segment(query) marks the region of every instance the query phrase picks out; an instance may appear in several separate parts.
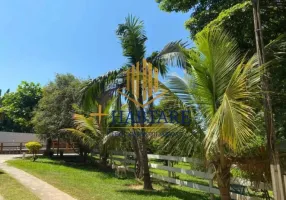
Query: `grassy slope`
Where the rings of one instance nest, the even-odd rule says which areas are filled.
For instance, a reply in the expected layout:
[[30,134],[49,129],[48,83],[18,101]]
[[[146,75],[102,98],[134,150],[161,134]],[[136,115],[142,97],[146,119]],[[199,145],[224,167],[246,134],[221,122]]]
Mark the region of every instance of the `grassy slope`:
[[59,162],[46,159],[39,159],[34,163],[28,160],[15,160],[7,162],[11,165],[24,170],[25,171],[32,174],[53,185],[65,192],[79,199],[85,200],[94,199],[124,199],[136,200],[153,199],[151,200],[164,199],[168,200],[175,199],[209,199],[208,195],[201,192],[184,187],[174,186],[170,189],[163,189],[168,184],[154,184],[156,191],[146,191],[135,189],[129,185],[135,185],[142,184],[132,178],[132,176],[124,180],[115,178],[113,173],[103,172],[96,169],[92,166],[70,165],[62,164]]
[[19,183],[14,179],[8,175],[1,171],[0,172],[0,195],[2,195],[3,196],[5,200],[35,200],[39,199],[27,189]]

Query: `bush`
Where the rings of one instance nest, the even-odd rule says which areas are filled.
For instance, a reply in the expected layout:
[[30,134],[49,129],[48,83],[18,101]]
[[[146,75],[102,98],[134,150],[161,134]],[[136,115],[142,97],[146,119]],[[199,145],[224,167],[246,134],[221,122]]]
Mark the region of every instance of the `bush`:
[[29,152],[33,154],[33,160],[34,162],[37,158],[36,155],[42,146],[39,142],[29,142],[25,144],[26,148],[30,151]]

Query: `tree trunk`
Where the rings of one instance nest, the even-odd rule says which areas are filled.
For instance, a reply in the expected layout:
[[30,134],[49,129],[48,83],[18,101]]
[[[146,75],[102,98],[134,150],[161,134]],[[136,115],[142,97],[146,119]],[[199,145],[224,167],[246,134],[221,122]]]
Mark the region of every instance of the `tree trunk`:
[[44,153],[44,156],[49,156],[50,154],[51,149],[52,145],[52,139],[50,138],[48,138],[46,142],[46,149]]
[[146,149],[147,143],[144,130],[143,129],[142,140],[142,155],[143,165],[144,175],[143,173],[144,177],[144,190],[153,190],[150,174],[150,172],[148,162],[147,147]]
[[[145,113],[144,108],[140,106],[140,110],[141,116],[142,114],[140,121],[142,122],[139,122],[141,127],[142,127],[141,132],[142,130],[141,142],[142,142],[141,146],[142,150],[143,171],[144,171],[143,175],[144,179],[144,190],[153,190],[149,167],[148,161],[147,148],[147,144],[146,135],[144,127],[145,125],[144,126],[145,121],[144,120],[143,113]],[[142,84],[140,81],[139,86],[139,96],[138,100],[141,105],[143,104],[143,93]],[[143,72],[143,67],[144,66],[140,65],[140,72]]]
[[[136,131],[133,129],[132,143],[133,147],[136,157],[136,165],[135,174],[136,178],[140,179],[143,178],[143,166],[142,155],[140,149],[139,143],[138,142],[138,138],[136,134]],[[133,102],[129,102],[129,111],[131,111],[131,119],[135,119],[134,118],[134,113],[136,113],[136,107]],[[134,127],[134,123],[133,120],[131,120],[131,126]]]
[[143,178],[143,163],[141,153],[139,149],[138,143],[138,139],[135,135],[136,134],[134,130],[133,129],[133,134],[135,134],[132,137],[132,141],[133,147],[136,157],[136,165],[135,174],[136,178],[140,179]]
[[86,150],[84,151],[83,162],[86,163],[88,154]]
[[228,165],[222,166],[219,164],[220,165],[216,166],[216,174],[217,178],[218,186],[220,193],[221,199],[224,200],[231,200],[230,191],[230,177],[231,179],[230,172],[230,166],[232,165]]
[[[266,68],[264,72],[261,78],[262,78],[262,90],[264,93],[263,103],[264,107],[264,117],[266,126],[267,138],[267,149],[269,153],[270,165],[272,182],[274,198],[278,200],[284,200],[285,196],[282,178],[282,175],[280,171],[280,165],[279,154],[276,148],[276,138],[275,131],[273,114],[271,97],[269,93],[270,89],[271,77],[269,72]],[[253,0],[253,14],[255,34],[256,44],[256,48],[258,57],[259,65],[263,65],[265,62],[264,46],[263,39],[263,33],[261,24],[260,13],[260,0]]]
[[102,148],[101,157],[101,162],[103,166],[107,166],[107,161],[108,157],[107,146],[104,144]]
[[59,148],[60,138],[58,136],[57,147],[57,157],[59,154]]

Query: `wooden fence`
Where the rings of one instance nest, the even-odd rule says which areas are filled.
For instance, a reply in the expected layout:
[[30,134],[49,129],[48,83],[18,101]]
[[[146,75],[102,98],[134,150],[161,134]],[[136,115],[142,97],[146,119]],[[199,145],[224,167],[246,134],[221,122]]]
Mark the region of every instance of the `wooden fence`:
[[[26,152],[27,154],[28,150],[25,146],[25,143],[27,142],[7,142],[5,142],[0,143],[0,154],[21,154],[25,152]],[[77,147],[75,144],[70,145],[67,143],[60,143],[59,148],[59,150],[61,150],[65,152],[66,153],[73,153]],[[52,144],[52,148],[55,152],[57,149],[57,143],[53,142]],[[45,144],[42,144],[42,148],[40,149],[39,153],[43,153],[46,148]]]
[[[172,156],[160,155],[148,154],[148,159],[156,160],[165,160],[169,163],[166,167],[165,165],[151,163],[149,160],[149,167],[151,168],[163,170],[168,172],[168,176],[164,176],[153,173],[151,173],[151,177],[157,179],[170,183],[188,187],[196,189],[210,194],[212,200],[215,195],[220,195],[219,191],[217,187],[214,187],[213,180],[215,175],[212,171],[212,169],[209,169],[204,172],[199,171],[173,167],[173,162],[181,162],[199,164],[204,164],[201,160],[193,158]],[[135,164],[135,160],[127,158],[132,155],[135,158],[134,152],[110,151],[110,158],[111,162],[113,161],[117,161],[121,162],[121,164],[125,165],[128,171],[134,172],[134,169],[126,166],[130,164]],[[248,180],[239,178],[233,178],[230,183],[238,186],[245,187],[249,187],[257,189],[270,190],[271,188],[270,184],[262,183],[254,185],[253,183]],[[178,179],[176,177],[172,177],[172,173],[177,173],[175,172],[179,173],[197,177],[208,180],[208,186],[195,183]],[[258,199],[260,198],[242,195],[231,191],[231,195],[233,199],[246,200]],[[119,158],[114,156],[124,156],[123,158]]]

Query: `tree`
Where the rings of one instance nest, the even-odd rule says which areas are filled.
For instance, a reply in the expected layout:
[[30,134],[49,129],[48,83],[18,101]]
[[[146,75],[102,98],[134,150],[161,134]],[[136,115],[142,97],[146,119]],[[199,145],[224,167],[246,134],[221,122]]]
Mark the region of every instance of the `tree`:
[[33,111],[41,97],[42,97],[42,89],[39,84],[36,84],[32,82],[30,83],[23,81],[18,87],[16,91],[17,92],[12,92],[5,94],[5,95],[2,101],[2,107],[1,109],[8,118],[13,122],[14,126],[12,131],[25,132],[33,132],[33,127],[31,121],[33,115]]
[[52,140],[60,137],[60,129],[73,126],[73,121],[72,117],[74,112],[73,104],[79,103],[80,89],[82,86],[82,82],[71,74],[57,74],[55,80],[51,82],[43,88],[43,96],[38,105],[34,113],[34,116],[32,120],[33,126],[34,124],[35,133],[39,135],[43,139],[47,140],[47,153],[50,151]]
[[2,104],[4,97],[4,96],[10,92],[10,89],[7,90],[4,94],[5,95],[2,95],[2,91],[0,88],[0,130],[3,131],[10,131],[11,128],[14,128],[10,125],[13,124],[10,119],[6,116],[5,115],[4,110],[2,108],[3,105]]
[[86,117],[83,115],[78,114],[74,114],[73,118],[74,120],[74,124],[75,128],[66,128],[61,130],[66,131],[72,134],[76,139],[76,140],[80,142],[82,146],[85,146],[85,151],[84,160],[86,160],[87,153],[92,151],[94,148],[99,147],[100,150],[102,146],[103,145],[101,145],[103,137],[101,132],[100,132],[98,124],[95,118],[93,117]]
[[[240,48],[245,51],[249,51],[250,48],[254,53],[255,49],[255,39],[253,30],[252,9],[251,1],[247,0],[235,0],[231,1],[227,0],[221,0],[219,1],[213,0],[156,0],[161,10],[168,12],[185,12],[192,11],[190,19],[186,21],[185,25],[190,32],[192,38],[206,26],[211,22],[215,20],[220,27],[227,31],[235,37]],[[277,1],[267,0],[261,0],[261,14],[264,30],[264,41],[266,45],[272,40],[276,38],[281,34],[286,32],[285,26],[280,26],[286,23],[285,11],[286,11],[285,6]]]
[[[245,0],[241,1],[237,0],[230,1],[226,0],[217,1],[213,0],[209,1],[203,0],[156,0],[159,4],[160,9],[169,12],[187,12],[191,10],[193,11],[190,18],[185,24],[191,34],[192,38],[206,26],[222,28],[230,33],[236,40],[240,49],[244,52],[249,52],[250,57],[256,51],[255,40],[252,5],[251,1]],[[286,26],[282,26],[286,23],[286,9],[284,1],[260,0],[261,7],[260,11],[261,15],[261,20],[263,32],[263,41],[265,45],[270,43],[281,35],[286,33]],[[284,65],[285,59],[284,62],[269,69],[273,81],[270,87],[272,92],[274,119],[276,134],[279,139],[286,139],[285,131],[286,127],[284,122],[286,110],[282,99],[285,99],[284,94],[286,87],[284,79],[286,72]]]
[[[100,120],[100,124],[98,121],[93,115],[93,113],[85,112],[88,114],[74,114],[73,117],[74,124],[73,128],[66,128],[61,130],[72,134],[75,140],[80,142],[79,143],[83,146],[85,151],[84,160],[86,160],[87,153],[91,152],[98,149],[101,157],[102,164],[105,165],[107,164],[108,152],[108,148],[110,145],[112,140],[116,135],[112,132],[108,134],[108,128],[111,123],[111,119],[106,117]],[[113,99],[105,103],[105,108],[102,113],[108,113],[113,103],[114,103]],[[92,111],[99,112],[98,108]],[[81,113],[85,113],[79,109],[78,111]]]
[[[171,76],[169,86],[171,91],[184,102],[191,104],[196,111],[197,116],[192,120],[203,119],[203,123],[200,123],[202,130],[205,130],[205,137],[204,142],[207,160],[215,167],[217,181],[222,199],[230,200],[230,168],[240,154],[249,146],[255,142],[255,110],[254,103],[259,96],[260,88],[260,74],[263,68],[258,66],[258,62],[255,56],[248,60],[241,54],[238,46],[234,39],[227,33],[218,29],[206,29],[195,36],[195,48],[191,49],[182,49],[180,53],[185,55],[187,72],[190,76],[187,83],[188,88],[177,76]],[[185,97],[189,94],[189,98]]]
[[[126,76],[125,71],[133,65],[134,67],[138,62],[141,70],[142,69],[143,63],[143,59],[146,55],[146,48],[145,44],[147,40],[147,36],[145,35],[144,26],[143,22],[137,18],[130,16],[128,16],[123,24],[119,24],[116,32],[121,42],[123,50],[123,55],[127,57],[128,61],[126,65],[118,70],[113,71],[109,72],[105,75],[90,81],[83,91],[83,99],[84,105],[88,105],[92,104],[95,99],[102,95],[106,94],[112,94],[118,96],[118,105],[120,105],[121,96],[116,93],[116,89],[126,86]],[[144,176],[144,189],[152,189],[149,169],[148,165],[147,150],[147,141],[144,134],[140,138],[133,134],[133,147],[137,158],[139,162],[140,170]],[[168,52],[173,49],[164,49],[160,52],[155,52],[149,57],[147,57],[147,61],[151,63],[158,68],[159,73],[164,76],[168,71],[164,61],[161,58],[162,54]],[[134,103],[128,100],[129,111],[134,111],[137,109]],[[142,91],[142,87],[140,87],[140,96]],[[129,93],[128,95],[133,95]]]

